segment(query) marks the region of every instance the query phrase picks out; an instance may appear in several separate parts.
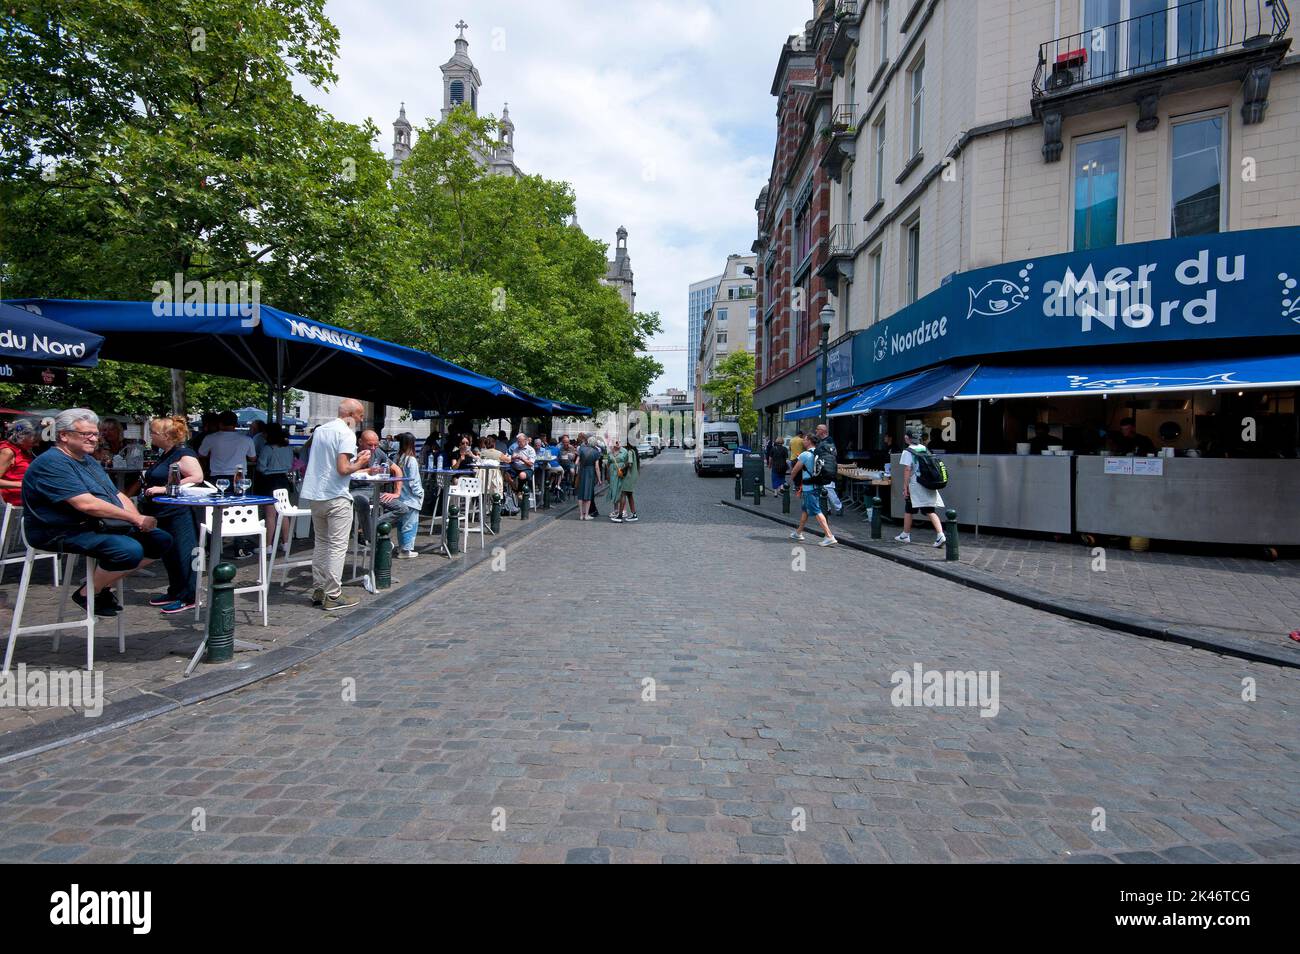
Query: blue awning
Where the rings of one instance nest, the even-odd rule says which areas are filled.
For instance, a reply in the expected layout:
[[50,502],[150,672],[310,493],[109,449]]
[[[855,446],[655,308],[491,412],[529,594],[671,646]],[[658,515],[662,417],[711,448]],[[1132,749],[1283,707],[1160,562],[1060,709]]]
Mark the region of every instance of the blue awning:
[[920,374],[907,386],[877,400],[874,409],[900,411],[921,410],[955,399],[977,368],[971,364],[963,367],[945,366],[930,369]]
[[398,406],[441,408],[456,407],[473,416],[539,416],[553,413],[554,402],[527,394],[496,379],[470,371],[431,354],[282,311],[267,305],[211,304],[25,299],[11,302],[41,317],[103,336],[101,357],[260,381],[275,389],[294,388],[353,397]]
[[[822,412],[822,401],[818,399],[810,403],[796,408],[784,414],[784,420],[793,421],[819,418]],[[847,393],[827,399],[828,416],[834,416],[834,410],[844,402],[853,398],[858,392]]]
[[860,391],[851,399],[838,406],[830,416],[834,417],[870,413],[881,408],[881,403],[918,381],[924,374],[915,374],[873,385]]
[[0,360],[43,366],[76,367],[95,367],[104,338],[100,335],[53,321],[27,309],[0,302]]
[[1176,391],[1300,386],[1300,355],[1206,359],[1190,361],[1035,367],[981,366],[961,390],[960,399],[1169,392]]

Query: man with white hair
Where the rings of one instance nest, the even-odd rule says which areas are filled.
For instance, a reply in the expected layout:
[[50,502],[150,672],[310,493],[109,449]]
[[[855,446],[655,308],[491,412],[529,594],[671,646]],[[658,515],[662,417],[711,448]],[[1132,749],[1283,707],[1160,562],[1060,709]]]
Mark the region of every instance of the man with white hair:
[[[116,616],[122,609],[111,589],[121,578],[163,556],[172,547],[171,535],[157,528],[157,519],[140,513],[131,499],[119,491],[94,456],[100,438],[99,419],[93,411],[81,407],[63,410],[54,421],[55,445],[34,459],[22,478],[22,500],[27,538],[35,548],[83,554],[96,558],[94,611],[97,616]],[[84,586],[72,595],[75,602],[85,609],[89,596]]]
[[337,418],[315,429],[299,499],[306,501],[311,511],[314,537],[312,603],[328,610],[349,608],[357,605],[360,600],[342,594],[342,580],[353,519],[353,501],[350,489],[350,479],[353,474],[368,469],[371,453],[368,449],[358,453],[355,429],[364,422],[363,404],[353,398],[340,401]]

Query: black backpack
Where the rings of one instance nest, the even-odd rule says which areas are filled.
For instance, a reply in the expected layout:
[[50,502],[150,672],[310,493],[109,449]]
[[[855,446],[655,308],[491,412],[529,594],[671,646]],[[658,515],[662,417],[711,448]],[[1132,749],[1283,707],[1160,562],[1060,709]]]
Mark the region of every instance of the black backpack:
[[833,483],[837,475],[837,465],[835,447],[828,439],[818,443],[813,451],[813,472],[809,479],[810,484],[821,486]]
[[946,487],[948,480],[948,472],[945,463],[937,458],[926,448],[918,446],[909,449],[915,461],[916,478],[921,487],[932,490],[940,490]]

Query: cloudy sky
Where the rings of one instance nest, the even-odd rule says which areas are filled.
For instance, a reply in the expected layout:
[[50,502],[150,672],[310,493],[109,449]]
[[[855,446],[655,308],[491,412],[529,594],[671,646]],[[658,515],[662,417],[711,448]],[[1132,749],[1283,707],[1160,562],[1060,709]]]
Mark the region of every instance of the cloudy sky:
[[[604,3],[591,0],[381,0],[328,0],[327,13],[341,32],[338,84],[327,93],[307,93],[340,118],[356,123],[371,117],[383,132],[375,145],[391,156],[392,123],[403,100],[413,126],[438,116],[442,102],[440,66],[454,53],[455,22],[466,20],[470,55],[481,75],[480,113],[498,114],[506,101],[516,126],[516,163],[525,171],[574,184],[579,222],[587,234],[612,244],[619,224],[628,228],[638,310],[659,312],[665,328],[655,345],[686,345],[688,284],[720,272],[729,252],[748,253],[755,234],[754,200],[767,178],[775,135],[775,101],[769,92],[781,43],[811,15],[812,0],[662,0],[658,2]],[[654,389],[686,386],[686,352],[656,352],[666,371]]]

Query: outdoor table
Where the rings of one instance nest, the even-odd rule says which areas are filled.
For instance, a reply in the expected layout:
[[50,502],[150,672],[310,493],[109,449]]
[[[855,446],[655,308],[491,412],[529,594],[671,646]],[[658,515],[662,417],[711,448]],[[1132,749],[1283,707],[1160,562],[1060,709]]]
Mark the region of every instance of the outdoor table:
[[[215,494],[202,497],[183,497],[159,496],[151,498],[157,504],[202,508],[213,511],[212,527],[207,564],[204,571],[207,579],[208,603],[208,613],[213,605],[213,572],[221,560],[223,529],[223,510],[229,507],[275,505],[275,497],[259,495],[225,496]],[[207,627],[205,626],[201,640],[183,675],[190,675],[202,656],[207,644]],[[235,639],[235,651],[260,651],[263,647],[257,644]],[[200,613],[201,622],[205,613]]]
[[447,540],[449,520],[447,509],[451,479],[442,479],[442,477],[451,477],[472,476],[477,472],[472,469],[458,469],[458,470],[438,468],[426,472],[439,475],[441,484],[439,510],[442,516],[442,522],[440,540],[437,551],[448,557],[452,556]]
[[374,572],[374,563],[378,552],[377,527],[381,517],[382,505],[380,498],[383,486],[390,483],[399,484],[410,479],[404,476],[395,478],[388,473],[355,475],[351,478],[353,483],[370,485],[372,493],[368,519],[368,526],[370,545],[370,558],[367,562],[366,572],[353,575],[349,580],[363,579],[365,589],[371,593],[378,593]]
[[867,509],[865,484],[870,480],[869,473],[859,468],[840,468],[839,475],[850,482],[847,505],[861,507],[864,511]]

